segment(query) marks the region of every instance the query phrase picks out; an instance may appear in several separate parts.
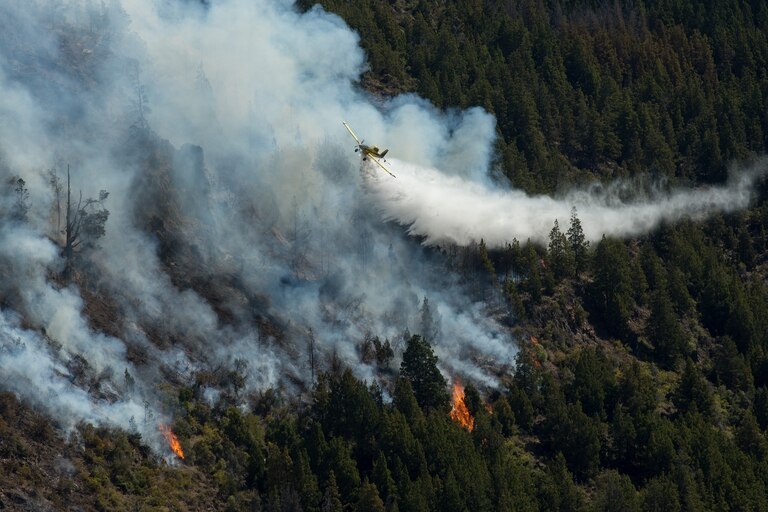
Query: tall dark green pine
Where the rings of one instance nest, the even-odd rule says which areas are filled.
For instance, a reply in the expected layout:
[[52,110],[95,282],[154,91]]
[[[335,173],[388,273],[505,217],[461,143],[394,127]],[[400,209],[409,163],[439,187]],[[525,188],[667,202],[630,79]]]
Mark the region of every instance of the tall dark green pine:
[[443,409],[447,408],[448,401],[447,384],[437,366],[438,359],[428,342],[418,335],[413,335],[408,341],[407,347],[403,354],[403,358],[400,369],[400,376],[409,380],[419,405],[423,408],[430,408]]
[[756,390],[753,402],[753,410],[757,421],[761,428],[764,430],[768,429],[768,387],[763,386]]
[[571,209],[570,226],[567,232],[567,238],[574,260],[574,271],[578,274],[588,268],[588,257],[589,241],[586,239],[581,222],[577,215],[576,206]]
[[678,489],[676,483],[668,476],[664,475],[649,480],[644,487],[641,494],[642,498],[642,510],[645,512],[679,512],[681,508]]
[[675,314],[666,289],[660,288],[655,291],[651,303],[651,313],[647,323],[646,332],[654,348],[657,361],[666,369],[673,369],[680,358],[686,355],[687,349],[687,342],[679,321]]
[[562,512],[580,510],[583,504],[583,497],[581,492],[574,482],[573,476],[567,467],[565,457],[559,451],[548,465],[547,472],[551,479],[556,491],[557,508],[551,509]]
[[340,496],[339,490],[334,472],[331,470],[326,485],[321,507],[321,512],[343,512],[343,507]]
[[579,353],[573,368],[573,381],[566,391],[572,397],[573,401],[579,401],[587,415],[597,416],[605,420],[607,408],[607,398],[614,395],[614,390],[616,383],[614,369],[603,352],[595,349],[586,348]]
[[395,388],[393,396],[393,404],[396,409],[400,411],[408,422],[412,430],[417,431],[422,431],[426,424],[423,411],[421,409],[414,393],[411,381],[407,378],[400,376],[395,383]]
[[385,507],[383,502],[379,495],[376,485],[370,482],[366,479],[363,483],[360,492],[360,497],[356,505],[355,510],[358,512],[385,512]]
[[527,262],[528,270],[524,288],[528,293],[533,304],[537,303],[541,300],[542,294],[541,260],[534,246],[529,242],[527,245]]
[[374,463],[371,473],[371,481],[379,489],[385,505],[389,510],[397,500],[397,491],[396,484],[388,467],[386,457],[382,451],[379,451]]
[[342,499],[346,502],[351,502],[357,494],[361,483],[360,475],[355,460],[352,456],[351,450],[352,448],[348,441],[338,437],[335,437],[330,440],[328,453],[329,457],[328,463],[334,475]]
[[549,234],[548,256],[555,278],[558,280],[574,275],[575,271],[574,266],[574,259],[572,251],[565,234],[560,230],[558,221],[555,219],[553,227]]
[[447,474],[442,483],[442,491],[439,497],[439,509],[443,511],[464,512],[467,510],[463,499],[462,498],[462,493],[452,470],[449,469]]
[[712,391],[709,385],[691,360],[689,358],[686,363],[677,388],[672,395],[673,402],[677,408],[679,413],[683,414],[694,406],[698,412],[708,418],[712,413],[714,405],[714,400]]
[[630,274],[629,258],[624,243],[620,241],[603,237],[596,249],[593,264],[595,278],[591,288],[591,300],[596,313],[595,320],[605,325],[611,335],[625,340],[631,336],[628,324],[634,307],[633,290]]
[[599,476],[596,480],[596,490],[591,509],[596,512],[610,512],[617,511],[628,512],[640,512],[640,499],[636,490],[630,479],[627,475],[622,475],[614,470],[609,470]]
[[316,475],[312,472],[309,462],[309,457],[305,448],[301,448],[294,459],[295,461],[293,468],[293,479],[296,483],[296,487],[300,496],[304,510],[310,511],[318,509],[322,498]]

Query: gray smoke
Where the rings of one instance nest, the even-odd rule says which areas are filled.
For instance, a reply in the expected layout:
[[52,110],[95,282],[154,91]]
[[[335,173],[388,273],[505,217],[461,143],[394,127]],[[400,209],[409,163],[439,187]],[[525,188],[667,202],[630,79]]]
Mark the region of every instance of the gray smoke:
[[[65,428],[83,420],[135,429],[161,447],[156,422],[172,416],[159,385],[168,379],[189,385],[198,371],[244,368],[248,391],[274,386],[297,391],[310,382],[309,347],[311,339],[318,371],[326,368],[334,357],[350,365],[361,378],[376,379],[375,362],[361,363],[360,343],[373,337],[390,340],[397,352],[390,368],[397,368],[405,331],[423,331],[422,302],[428,296],[436,350],[447,375],[459,374],[492,386],[497,384],[496,370],[512,364],[516,348],[509,334],[445,267],[445,259],[404,236],[397,227],[382,222],[363,190],[358,158],[340,121],[345,120],[373,143],[395,147],[401,157],[471,179],[482,179],[490,161],[494,119],[479,109],[444,114],[412,94],[383,101],[363,93],[355,85],[366,65],[357,36],[337,17],[316,9],[300,15],[288,2],[226,0],[205,9],[183,3],[130,0],[105,2],[4,1],[0,12],[0,179],[22,176],[30,192],[27,219],[11,220],[12,186],[4,188],[0,266],[3,300],[0,320],[0,386],[49,411]],[[51,169],[63,180],[70,166],[74,196],[88,198],[108,190],[106,235],[76,265],[75,274],[90,296],[59,278],[64,268],[62,226],[49,180]],[[200,390],[204,397],[217,397],[222,390],[214,383]]]
[[[289,2],[277,0],[221,0],[205,8],[190,2],[139,0],[84,1],[12,0],[0,4],[0,179],[22,176],[31,192],[26,220],[11,219],[14,191],[7,185],[0,201],[0,293],[0,385],[53,414],[65,427],[82,420],[134,428],[160,447],[156,423],[176,413],[163,406],[162,382],[190,384],[200,371],[241,368],[248,392],[272,386],[298,393],[311,382],[310,350],[320,371],[336,357],[368,380],[377,378],[376,363],[361,360],[360,345],[367,339],[391,340],[396,354],[390,368],[398,367],[405,331],[429,335],[447,376],[459,375],[489,386],[498,386],[498,373],[513,364],[515,342],[483,300],[449,269],[449,258],[418,243],[380,215],[407,225],[430,243],[543,239],[556,217],[564,222],[575,204],[589,236],[640,233],[660,221],[746,205],[751,181],[724,189],[674,193],[663,201],[632,205],[596,204],[593,194],[577,194],[558,200],[493,189],[488,176],[496,127],[493,117],[480,109],[444,113],[412,94],[383,100],[361,92],[356,85],[366,65],[358,36],[337,17],[316,8],[300,15]],[[79,260],[75,273],[81,288],[62,280],[62,236],[49,170],[64,178],[70,165],[74,194],[89,198],[108,190],[106,235]],[[347,121],[367,142],[390,148],[397,180],[361,165],[341,120]],[[214,399],[224,391],[222,384],[201,383],[201,395]],[[430,310],[426,320],[421,309],[426,296]]]

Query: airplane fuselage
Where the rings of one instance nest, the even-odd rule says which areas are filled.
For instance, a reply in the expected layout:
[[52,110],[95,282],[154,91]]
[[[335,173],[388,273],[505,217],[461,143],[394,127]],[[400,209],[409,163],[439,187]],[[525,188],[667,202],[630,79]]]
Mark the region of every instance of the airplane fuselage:
[[383,159],[388,151],[387,149],[382,152],[380,152],[378,147],[374,146],[370,146],[363,144],[359,144],[358,148],[363,155],[363,158],[370,156]]
[[380,152],[378,147],[364,144],[355,134],[352,130],[351,127],[344,122],[342,122],[346,129],[355,140],[357,147],[355,148],[355,152],[360,152],[363,160],[367,160],[369,158],[379,166],[383,170],[394,178],[395,176],[382,162],[387,162],[384,158],[388,151],[388,148],[381,152]]

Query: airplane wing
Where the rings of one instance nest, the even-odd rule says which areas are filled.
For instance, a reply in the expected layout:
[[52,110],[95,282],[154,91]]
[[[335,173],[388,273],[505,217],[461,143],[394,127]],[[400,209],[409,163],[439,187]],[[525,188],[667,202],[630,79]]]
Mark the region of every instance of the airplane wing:
[[343,122],[343,124],[355,140],[359,146],[361,143],[361,142],[352,130],[349,125],[345,122]]
[[378,158],[368,154],[368,158],[375,162],[378,165],[386,172],[392,176],[393,178],[397,178],[396,177]]

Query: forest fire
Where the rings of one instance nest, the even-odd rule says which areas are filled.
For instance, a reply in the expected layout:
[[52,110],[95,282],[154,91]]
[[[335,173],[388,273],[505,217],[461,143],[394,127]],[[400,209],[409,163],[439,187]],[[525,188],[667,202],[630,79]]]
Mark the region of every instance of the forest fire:
[[181,446],[176,435],[173,432],[170,427],[166,425],[161,423],[158,428],[168,443],[171,449],[179,458],[184,459],[184,454]]
[[450,412],[450,417],[456,422],[471,432],[474,427],[474,417],[470,414],[465,402],[464,388],[460,382],[456,381],[453,386],[452,395],[452,408]]

